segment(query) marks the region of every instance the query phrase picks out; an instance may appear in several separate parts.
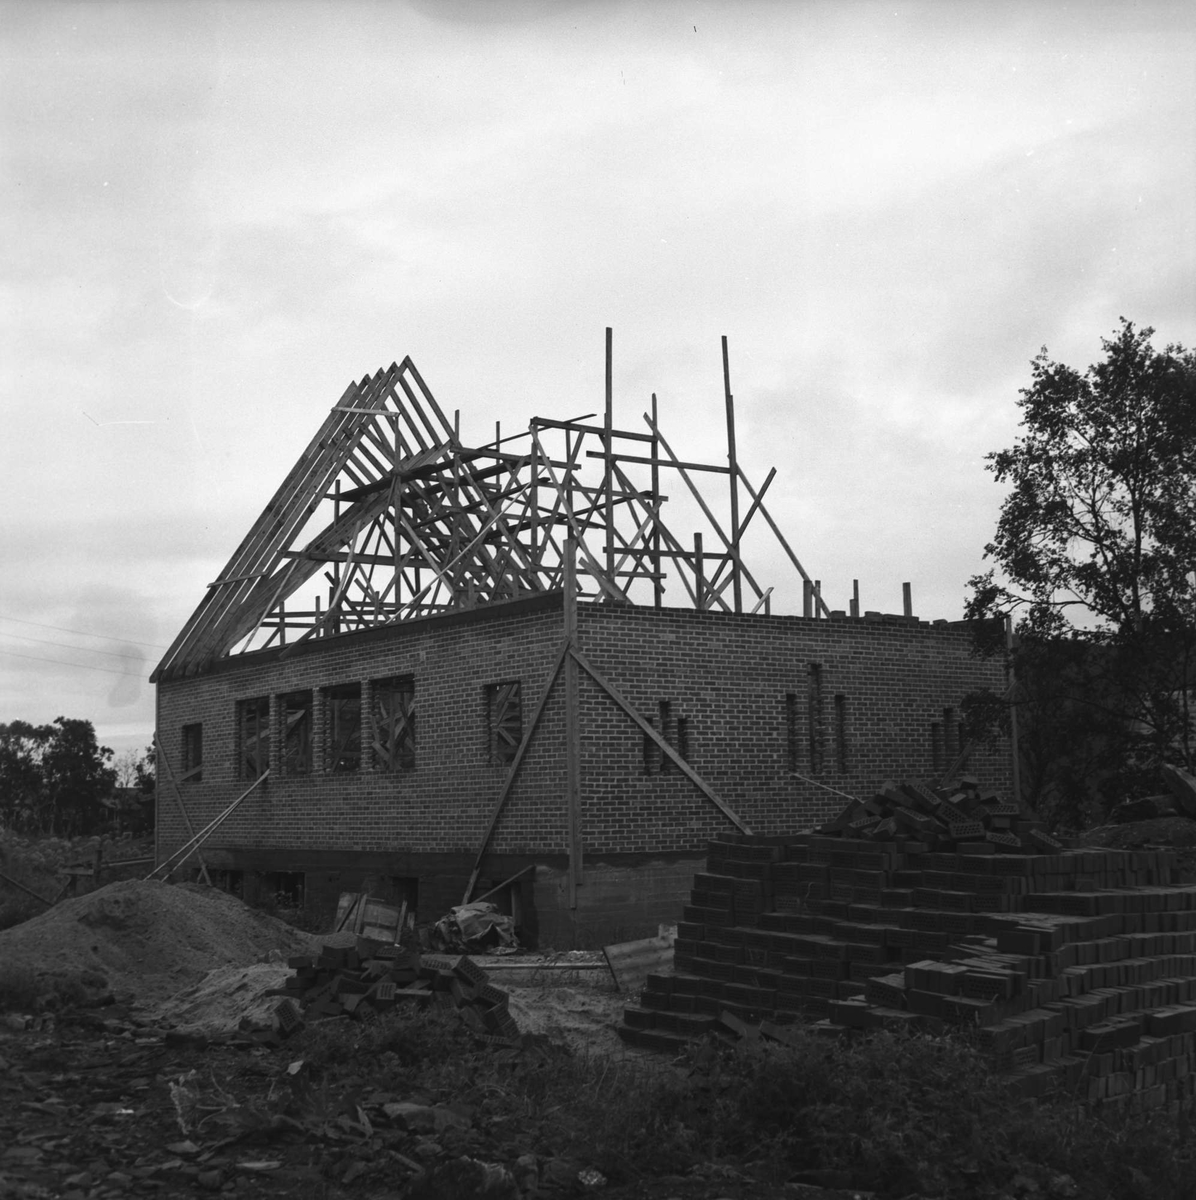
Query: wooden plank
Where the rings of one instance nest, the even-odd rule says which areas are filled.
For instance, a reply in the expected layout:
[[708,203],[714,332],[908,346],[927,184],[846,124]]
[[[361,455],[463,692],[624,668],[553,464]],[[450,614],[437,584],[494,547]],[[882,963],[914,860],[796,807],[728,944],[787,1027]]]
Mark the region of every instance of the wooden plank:
[[638,456],[616,452],[607,453],[603,451],[586,451],[586,458],[607,459],[613,461],[652,465],[712,473],[730,474],[730,468],[713,464],[705,464],[678,460],[674,461],[662,461],[658,459],[654,465],[651,456]]
[[669,972],[673,968],[675,931],[657,936],[624,943],[603,946],[603,955],[620,991],[635,994],[643,990],[648,974]]
[[513,759],[504,783],[488,817],[486,826],[463,897],[462,904],[467,903],[474,890],[480,870],[481,863],[504,805],[517,776],[519,768],[530,744],[569,649],[568,642],[563,642],[537,702],[536,709]]
[[747,825],[714,791],[692,768],[659,733],[655,728],[644,719],[626,699],[586,658],[576,647],[569,651],[582,667],[607,694],[659,748],[690,781],[742,832],[750,834],[751,830]]
[[[571,910],[577,908],[577,888],[582,882],[581,787],[581,750],[578,667],[574,656],[571,652],[564,659],[565,685],[566,797],[569,864],[568,899]],[[565,642],[570,651],[576,647],[577,637],[576,562],[576,544],[572,536],[567,536],[565,545],[563,605]]]
[[736,439],[733,395],[730,388],[728,346],[726,335],[721,337],[724,383],[724,395],[726,412],[730,501],[730,521],[732,533],[732,556],[733,606],[736,613],[742,613],[742,590],[741,583],[739,501],[738,492]]

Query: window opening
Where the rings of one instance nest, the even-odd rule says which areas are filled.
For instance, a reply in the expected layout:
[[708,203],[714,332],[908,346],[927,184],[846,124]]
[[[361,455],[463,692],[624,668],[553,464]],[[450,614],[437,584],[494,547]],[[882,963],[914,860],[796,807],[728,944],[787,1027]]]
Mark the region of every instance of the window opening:
[[787,767],[790,772],[797,772],[799,760],[799,744],[798,699],[796,693],[788,692],[785,697],[785,708],[787,755]]
[[238,706],[239,776],[243,779],[257,779],[268,769],[270,736],[269,721],[269,697],[258,697],[239,701]]
[[849,769],[847,714],[847,703],[845,694],[835,694],[834,701],[835,738],[837,766],[839,774],[847,774]]
[[[662,699],[658,704],[660,734],[663,740],[672,747],[674,743],[671,716],[671,702]],[[664,774],[670,773],[675,769],[672,760],[662,751],[658,751],[659,773]]]
[[520,680],[487,685],[488,750],[490,762],[498,764],[512,762],[522,740],[522,709]]
[[181,782],[186,783],[202,782],[202,724],[196,723],[182,726],[182,761]]
[[282,770],[285,775],[295,776],[309,774],[312,769],[313,702],[311,690],[288,693],[280,697],[283,726],[282,731],[283,747]]
[[361,683],[352,683],[329,688],[327,694],[327,712],[329,753],[328,762],[332,772],[351,772],[359,770],[361,765]]
[[374,750],[379,769],[389,771],[414,769],[416,763],[415,686],[413,677],[405,676],[373,681]]
[[808,696],[808,730],[809,758],[812,774],[822,774],[824,768],[823,682],[822,664],[812,663],[809,667]]
[[280,907],[295,908],[303,908],[305,897],[305,874],[301,872],[264,872],[262,878],[262,895],[266,901]]

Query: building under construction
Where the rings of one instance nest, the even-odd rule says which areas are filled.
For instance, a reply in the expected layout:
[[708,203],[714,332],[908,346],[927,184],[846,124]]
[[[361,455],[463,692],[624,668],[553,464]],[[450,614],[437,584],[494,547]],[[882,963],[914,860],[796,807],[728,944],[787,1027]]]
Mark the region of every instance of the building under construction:
[[[1002,665],[975,658],[964,626],[881,613],[831,612],[764,503],[776,471],[754,485],[738,462],[726,343],[722,343],[727,460],[712,464],[684,461],[658,422],[655,396],[640,429],[614,427],[608,329],[605,412],[570,421],[532,417],[525,432],[467,446],[409,359],[349,386],[155,670],[159,757],[158,852],[254,898],[282,895],[330,914],[341,891],[367,889],[430,918],[485,892],[514,910],[528,940],[567,948],[641,936],[677,919],[709,839],[723,833],[793,834],[840,810],[848,796],[868,796],[887,776],[940,776],[967,760],[986,785],[1008,786],[1009,754],[1001,747],[964,747],[957,714],[967,692],[1005,689]],[[777,584],[758,577],[744,555],[746,533],[768,529],[790,565]],[[772,614],[773,588],[802,596],[803,616]],[[669,524],[665,487],[684,502],[686,530]]]

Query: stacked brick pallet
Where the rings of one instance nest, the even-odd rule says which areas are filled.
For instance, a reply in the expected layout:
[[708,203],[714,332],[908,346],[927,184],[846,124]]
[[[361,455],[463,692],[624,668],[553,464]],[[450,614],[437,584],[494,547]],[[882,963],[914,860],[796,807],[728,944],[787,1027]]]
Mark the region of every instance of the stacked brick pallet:
[[[828,831],[785,838],[729,837],[710,844],[707,871],[697,876],[678,931],[673,975],[651,975],[638,1005],[627,1008],[620,1034],[634,1045],[670,1051],[705,1033],[807,1020],[819,1031],[844,1034],[873,1028],[967,1029],[1019,1092],[1035,1096],[1060,1087],[1086,1101],[1145,1107],[1187,1102],[1196,1091],[1196,888],[1183,883],[1167,852],[1058,849],[1027,854],[1026,847],[1050,841],[1014,808],[1007,827],[988,828],[982,811],[972,818],[989,838],[972,828],[914,833],[915,821],[875,832],[893,813],[852,828],[859,815],[833,822]],[[912,811],[933,792],[918,785],[900,785]]]
[[287,961],[294,974],[274,994],[284,997],[275,1009],[280,1031],[286,1037],[304,1022],[346,1016],[365,1020],[401,1005],[434,1006],[456,1010],[473,1032],[485,1041],[510,1045],[519,1039],[519,1030],[508,1009],[508,994],[489,982],[484,971],[466,956],[423,955],[362,937],[352,946],[323,945],[318,956],[296,956]]

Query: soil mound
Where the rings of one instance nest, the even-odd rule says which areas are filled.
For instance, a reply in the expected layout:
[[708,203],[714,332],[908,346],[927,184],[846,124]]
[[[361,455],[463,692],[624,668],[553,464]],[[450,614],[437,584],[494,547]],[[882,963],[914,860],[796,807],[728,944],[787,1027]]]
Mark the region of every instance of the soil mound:
[[0,932],[0,963],[29,967],[39,979],[74,978],[92,986],[99,975],[118,996],[140,1006],[158,1002],[200,981],[208,972],[220,967],[242,967],[268,958],[308,952],[315,939],[225,893],[191,884],[170,885],[155,881],[116,881],[82,897],[64,901],[34,918]]

